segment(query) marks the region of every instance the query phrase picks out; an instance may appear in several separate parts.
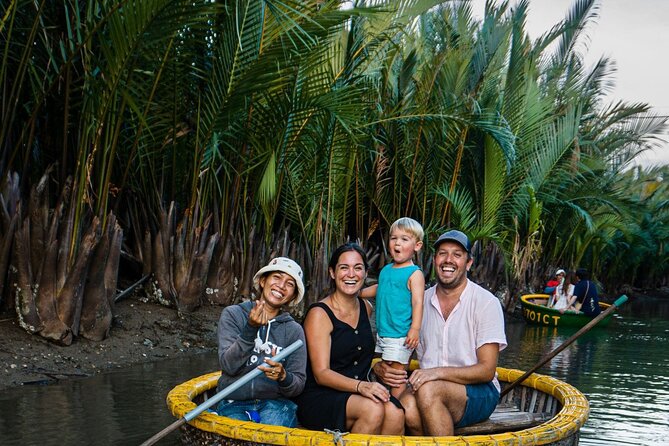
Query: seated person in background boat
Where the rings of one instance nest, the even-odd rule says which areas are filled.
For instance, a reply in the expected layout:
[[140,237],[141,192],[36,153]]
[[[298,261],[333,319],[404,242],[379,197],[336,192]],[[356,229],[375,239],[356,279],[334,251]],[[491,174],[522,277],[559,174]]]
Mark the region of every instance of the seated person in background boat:
[[488,419],[499,401],[500,386],[495,374],[499,353],[507,344],[505,335],[503,310],[499,301],[494,295],[468,279],[467,274],[473,263],[470,242],[465,234],[454,229],[441,235],[434,244],[435,251],[433,262],[437,277],[436,285],[427,290],[425,294],[419,346],[417,352],[420,369],[414,371],[408,378],[403,371],[390,368],[383,361],[375,364],[374,371],[388,386],[398,386],[408,382],[412,389],[404,392],[400,399],[405,409],[407,430],[413,435],[445,436],[453,435],[455,428],[464,427]]
[[304,345],[282,362],[276,362],[269,359],[297,340],[305,341],[303,329],[284,309],[298,304],[304,296],[303,274],[299,265],[289,258],[277,257],[256,273],[253,282],[260,295],[257,300],[229,306],[223,310],[218,323],[218,355],[222,371],[217,390],[221,390],[255,368],[261,369],[264,373],[230,394],[227,400],[221,401],[217,408],[217,414],[235,419],[291,427],[295,427],[297,423],[295,403],[289,399],[301,393],[305,385],[307,354]]
[[564,279],[565,275],[565,271],[562,269],[558,269],[555,274],[554,278],[548,281],[544,289],[544,293],[549,294],[553,294],[558,285],[560,285]]
[[303,393],[295,399],[298,405],[298,418],[303,427],[315,430],[327,429],[355,433],[401,435],[404,430],[404,415],[399,403],[381,383],[367,381],[374,352],[375,343],[369,318],[372,309],[370,304],[357,296],[364,283],[368,264],[365,253],[358,244],[346,243],[335,250],[327,268],[334,285],[334,291],[323,300],[312,305],[307,313],[304,323],[308,352],[307,382]]
[[574,295],[574,291],[576,279],[575,272],[570,270],[565,277],[564,281],[559,285],[556,288],[551,298],[549,307],[551,307],[563,313],[566,311],[577,311],[573,306],[576,299]]
[[[376,353],[381,353],[381,358],[394,368],[407,370],[413,350],[418,346],[420,328],[422,319],[425,282],[422,270],[412,262],[414,254],[419,252],[422,246],[424,233],[422,226],[416,221],[410,218],[405,217],[397,220],[391,226],[388,246],[393,262],[385,266],[381,271],[378,284],[364,289],[359,296],[364,298],[376,296]],[[405,389],[404,387],[391,388],[391,394],[398,398]]]
[[591,317],[595,317],[601,313],[601,309],[599,305],[598,290],[596,284],[590,280],[590,274],[586,269],[578,268],[575,273],[577,281],[574,290],[574,294],[576,302],[574,306],[586,315]]

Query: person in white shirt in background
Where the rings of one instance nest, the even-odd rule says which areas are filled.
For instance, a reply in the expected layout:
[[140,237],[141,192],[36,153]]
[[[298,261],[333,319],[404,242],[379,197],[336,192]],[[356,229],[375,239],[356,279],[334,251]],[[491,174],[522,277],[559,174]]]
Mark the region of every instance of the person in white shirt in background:
[[549,306],[563,313],[568,310],[576,311],[573,305],[575,300],[574,291],[576,279],[575,272],[569,271],[565,277],[562,283],[556,287],[555,291],[551,298],[551,304]]

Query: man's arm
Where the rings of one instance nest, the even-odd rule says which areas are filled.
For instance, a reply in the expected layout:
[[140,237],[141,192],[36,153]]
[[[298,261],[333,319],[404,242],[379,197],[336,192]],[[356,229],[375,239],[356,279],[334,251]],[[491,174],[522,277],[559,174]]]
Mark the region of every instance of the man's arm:
[[407,372],[402,369],[396,369],[392,367],[385,361],[382,360],[375,363],[372,370],[378,379],[390,387],[399,387],[407,382]]
[[575,303],[577,302],[582,304],[586,296],[586,289],[585,282],[586,281],[582,280],[575,284],[573,294],[575,298]]
[[449,381],[464,385],[469,384],[485,383],[493,380],[496,370],[499,353],[499,344],[495,343],[489,343],[483,345],[477,349],[476,353],[477,357],[477,363],[471,366],[459,367],[438,367],[426,369],[418,369],[411,374],[409,381],[413,388],[416,389],[426,382],[437,380]]
[[373,370],[376,376],[387,385],[391,387],[397,387],[409,381],[415,390],[421,384],[429,381],[438,380],[442,380],[449,381],[461,384],[468,384],[483,383],[491,381],[495,375],[499,353],[499,346],[496,342],[482,345],[477,351],[477,364],[471,366],[461,367],[438,367],[426,369],[418,369],[413,372],[407,381],[407,372],[393,368],[383,361],[379,361],[374,365]]

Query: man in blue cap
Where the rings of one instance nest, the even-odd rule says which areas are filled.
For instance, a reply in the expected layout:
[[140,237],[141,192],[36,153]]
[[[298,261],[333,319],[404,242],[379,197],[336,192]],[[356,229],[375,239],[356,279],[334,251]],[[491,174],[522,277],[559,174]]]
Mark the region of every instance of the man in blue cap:
[[411,389],[404,392],[400,399],[405,409],[407,429],[413,435],[445,436],[453,435],[455,428],[464,427],[487,419],[499,401],[500,387],[496,377],[496,369],[499,352],[506,347],[503,312],[499,300],[488,291],[468,279],[467,274],[473,263],[470,240],[462,231],[450,230],[441,235],[433,245],[435,250],[433,262],[438,282],[425,292],[420,339],[417,354],[421,369],[413,372],[409,378],[400,371],[391,369],[382,362],[375,364],[375,373],[387,384],[394,387],[408,382]]

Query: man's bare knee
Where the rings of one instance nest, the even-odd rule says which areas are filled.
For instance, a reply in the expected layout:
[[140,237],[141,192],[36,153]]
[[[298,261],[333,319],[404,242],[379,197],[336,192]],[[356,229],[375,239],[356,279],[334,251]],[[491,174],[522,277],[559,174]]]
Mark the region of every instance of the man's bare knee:
[[443,391],[443,387],[442,383],[438,384],[435,382],[429,382],[420,386],[415,395],[416,402],[419,407],[439,401],[443,399],[442,395]]
[[422,413],[426,411],[430,412],[439,407],[449,407],[453,403],[459,404],[463,399],[466,403],[466,393],[465,386],[455,383],[447,381],[436,381],[421,385],[415,395],[416,403],[418,410]]

